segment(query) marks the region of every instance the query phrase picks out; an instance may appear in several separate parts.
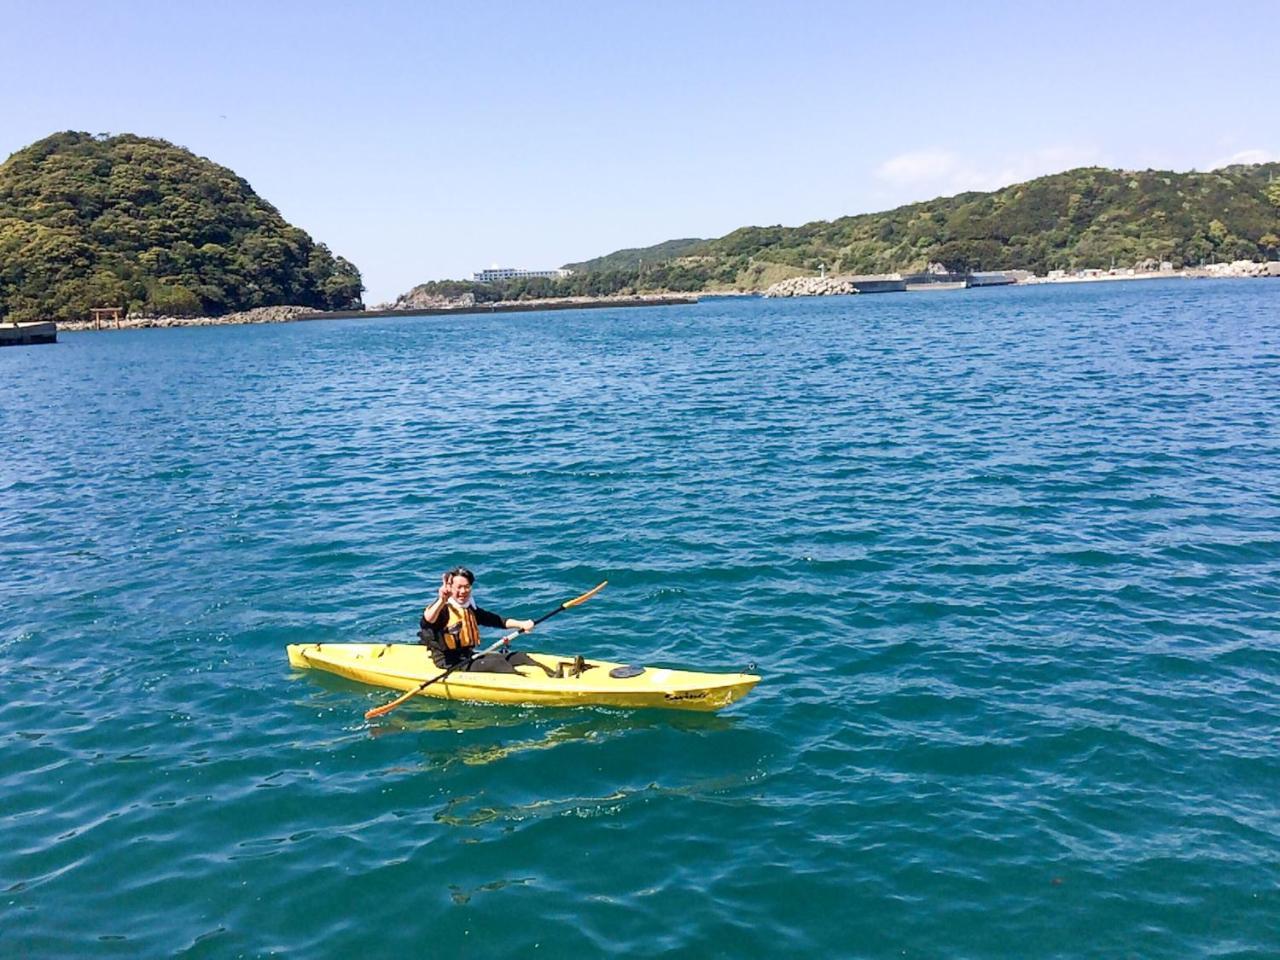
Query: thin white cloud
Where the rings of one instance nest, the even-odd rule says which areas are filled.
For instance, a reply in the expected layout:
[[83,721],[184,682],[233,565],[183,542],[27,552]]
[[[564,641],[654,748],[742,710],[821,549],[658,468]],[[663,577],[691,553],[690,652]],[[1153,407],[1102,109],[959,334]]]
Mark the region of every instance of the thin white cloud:
[[1255,164],[1272,162],[1280,158],[1274,153],[1268,150],[1255,148],[1240,151],[1227,158],[1219,160],[1209,166],[1210,171],[1224,167],[1239,164]]
[[1054,146],[1022,154],[997,158],[985,164],[966,159],[954,151],[941,148],[930,148],[908,152],[889,158],[876,168],[875,177],[899,194],[909,194],[917,200],[974,190],[989,191],[1051,173],[1082,166],[1102,164],[1101,153],[1092,147]]
[[928,149],[901,154],[886,161],[877,168],[876,176],[890,183],[904,186],[924,182],[928,182],[952,176],[959,166],[959,158],[953,152],[937,149]]

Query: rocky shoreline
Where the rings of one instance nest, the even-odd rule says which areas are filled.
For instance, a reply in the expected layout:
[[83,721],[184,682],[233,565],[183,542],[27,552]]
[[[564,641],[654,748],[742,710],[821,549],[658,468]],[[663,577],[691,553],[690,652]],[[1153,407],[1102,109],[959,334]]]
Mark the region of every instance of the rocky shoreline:
[[[1054,271],[1046,276],[1020,276],[1009,284],[1027,285],[1032,284],[1093,282],[1181,278],[1193,279],[1216,278],[1280,278],[1280,262],[1235,261],[1231,263],[1216,263],[1182,270],[1133,268],[1104,270]],[[763,295],[770,298],[859,294],[858,283],[867,281],[880,282],[890,278],[901,280],[900,275],[885,275],[881,277],[860,277],[853,275],[835,275],[823,277],[793,277],[775,284],[766,289]]]
[[1186,268],[1179,270],[1153,270],[1139,269],[1087,270],[1071,273],[1056,271],[1045,277],[1033,277],[1019,282],[1032,284],[1043,283],[1071,283],[1116,280],[1137,280],[1175,278],[1198,279],[1222,278],[1241,279],[1280,277],[1280,261],[1258,262],[1245,260],[1228,263],[1215,263],[1193,268]]
[[83,331],[206,326],[240,324],[290,322],[315,316],[316,312],[314,308],[295,305],[263,307],[215,317],[130,316],[118,321],[57,321],[58,329],[64,331]]
[[858,290],[850,277],[838,276],[829,277],[792,277],[774,284],[764,290],[764,297],[781,298],[811,296],[827,296],[857,294]]

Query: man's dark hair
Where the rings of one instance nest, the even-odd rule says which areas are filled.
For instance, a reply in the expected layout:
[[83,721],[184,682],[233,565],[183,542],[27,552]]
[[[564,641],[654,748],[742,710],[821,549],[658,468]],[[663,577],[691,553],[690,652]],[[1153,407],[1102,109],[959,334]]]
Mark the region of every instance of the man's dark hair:
[[456,576],[464,576],[470,584],[474,584],[475,580],[475,575],[468,569],[462,566],[458,566],[448,571],[447,576],[450,582]]

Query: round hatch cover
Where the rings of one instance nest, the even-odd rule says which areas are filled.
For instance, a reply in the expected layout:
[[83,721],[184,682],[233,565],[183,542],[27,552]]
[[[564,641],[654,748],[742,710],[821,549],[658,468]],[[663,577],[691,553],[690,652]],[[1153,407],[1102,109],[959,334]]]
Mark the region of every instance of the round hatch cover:
[[613,668],[609,673],[611,677],[620,679],[636,677],[644,673],[646,667],[638,665],[627,665]]

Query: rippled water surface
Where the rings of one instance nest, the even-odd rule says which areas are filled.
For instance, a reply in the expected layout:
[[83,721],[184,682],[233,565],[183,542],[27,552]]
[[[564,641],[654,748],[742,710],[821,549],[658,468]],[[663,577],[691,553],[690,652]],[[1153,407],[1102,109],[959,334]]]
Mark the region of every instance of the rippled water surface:
[[[776,302],[714,299],[691,307],[69,334],[56,346],[0,350],[0,955],[37,957],[650,956],[693,957],[1271,957],[1280,941],[1280,281],[1171,281]],[[491,707],[421,700],[370,724],[361,715],[388,694],[286,665],[287,642],[408,641],[441,570],[460,561],[478,570],[478,599],[509,616],[538,616],[607,576],[607,591],[539,628],[529,645],[632,662],[733,670],[754,660],[765,679],[749,698],[719,715]]]

